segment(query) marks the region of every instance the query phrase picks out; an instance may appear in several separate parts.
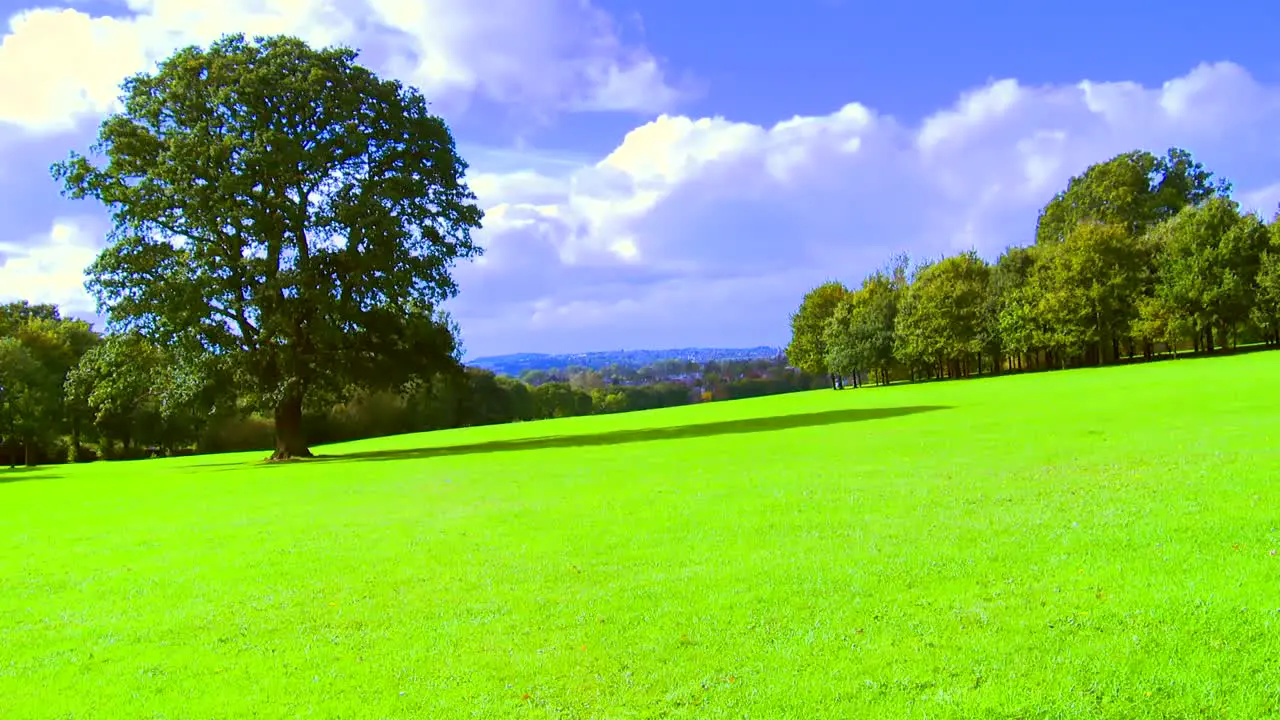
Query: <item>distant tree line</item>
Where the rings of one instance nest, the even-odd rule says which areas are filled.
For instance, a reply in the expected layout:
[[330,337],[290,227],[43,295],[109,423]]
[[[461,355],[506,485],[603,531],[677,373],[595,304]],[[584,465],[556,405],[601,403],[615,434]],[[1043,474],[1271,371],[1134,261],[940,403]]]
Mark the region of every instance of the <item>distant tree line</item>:
[[[139,333],[97,334],[83,321],[62,318],[55,306],[14,303],[0,307],[0,458],[10,465],[261,449],[272,446],[273,419],[228,392],[216,374],[186,365]],[[440,429],[646,409],[811,389],[823,381],[790,368],[778,361],[709,362],[676,381],[663,374],[672,364],[623,372],[630,385],[606,383],[602,372],[574,369],[562,380],[550,378],[535,384],[457,365],[399,392],[353,390],[345,400],[304,407],[302,430],[313,444]]]
[[562,368],[532,369],[521,372],[518,378],[534,387],[549,382],[566,382],[588,390],[610,386],[649,385],[668,381],[710,387],[726,381],[753,379],[776,378],[794,371],[788,364],[785,354],[778,352],[774,357],[751,359],[718,359],[701,362],[677,358],[660,360],[640,366],[615,363],[596,368],[579,365],[571,365]]
[[[0,462],[10,466],[265,449],[273,446],[274,418],[247,399],[238,396],[216,365],[195,362],[137,332],[97,334],[86,321],[64,318],[56,306],[18,302],[0,305]],[[350,388],[348,392],[308,403],[302,410],[302,431],[310,442],[319,444],[404,433],[521,421],[632,411],[819,388],[825,380],[787,367],[783,357],[772,361],[710,362],[700,365],[674,361],[636,369],[608,368],[603,372],[579,368],[526,381],[455,363],[396,390]]]
[[1013,371],[1113,364],[1182,352],[1209,353],[1242,345],[1280,345],[1280,215],[1269,224],[1255,214],[1242,212],[1227,181],[1216,178],[1186,151],[1175,147],[1160,157],[1144,151],[1129,152],[1092,166],[1069,182],[1040,212],[1032,244],[1008,249],[992,264],[970,251],[910,266],[906,256],[896,257],[853,290],[838,282],[826,282],[808,293],[791,319],[792,337],[787,353],[792,363],[810,374],[827,376],[833,388],[869,382],[950,378]]
[[686,361],[702,364],[712,361],[732,361],[774,358],[782,353],[780,348],[764,346],[746,348],[698,347],[596,351],[565,354],[521,353],[496,356],[478,357],[470,361],[471,365],[491,370],[497,374],[521,377],[528,371],[559,372],[571,366],[602,370],[609,365],[637,369],[661,363]]

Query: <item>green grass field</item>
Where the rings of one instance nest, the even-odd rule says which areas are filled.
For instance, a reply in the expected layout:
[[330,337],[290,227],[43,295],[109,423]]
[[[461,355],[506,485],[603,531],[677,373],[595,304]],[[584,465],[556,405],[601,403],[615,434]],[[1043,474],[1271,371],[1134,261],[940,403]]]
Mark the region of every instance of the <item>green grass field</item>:
[[401,436],[319,449],[331,458],[274,467],[255,463],[264,453],[0,472],[0,718],[763,718],[1280,718],[1280,352],[1224,358],[842,392],[824,391],[640,413]]

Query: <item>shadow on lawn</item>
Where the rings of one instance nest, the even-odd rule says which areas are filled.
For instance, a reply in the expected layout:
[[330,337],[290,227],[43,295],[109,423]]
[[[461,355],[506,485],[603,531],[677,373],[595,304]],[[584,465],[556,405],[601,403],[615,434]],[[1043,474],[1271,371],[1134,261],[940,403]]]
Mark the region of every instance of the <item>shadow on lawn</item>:
[[[595,433],[536,437],[447,446],[345,453],[340,455],[319,455],[302,463],[398,460],[556,448],[571,448],[605,446],[651,441],[710,437],[726,435],[767,432],[850,423],[903,416],[949,408],[945,406],[908,406],[904,407],[835,410],[769,417],[752,418],[676,426],[618,430]],[[290,463],[262,463],[261,466],[287,465]]]
[[18,482],[55,479],[62,476],[51,472],[46,467],[23,467],[9,468],[5,467],[0,469],[0,485]]

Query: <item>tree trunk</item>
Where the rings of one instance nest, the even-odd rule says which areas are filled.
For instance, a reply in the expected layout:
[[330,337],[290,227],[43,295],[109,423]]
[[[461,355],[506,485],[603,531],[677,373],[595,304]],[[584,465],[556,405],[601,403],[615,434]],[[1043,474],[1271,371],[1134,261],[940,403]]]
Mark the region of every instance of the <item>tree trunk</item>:
[[308,458],[313,457],[305,442],[302,430],[302,396],[292,395],[283,400],[277,407],[274,414],[275,424],[276,448],[270,460],[275,461],[289,460],[295,458]]
[[31,447],[32,443],[29,438],[24,438],[23,444],[24,448],[24,466],[28,467],[32,467]]

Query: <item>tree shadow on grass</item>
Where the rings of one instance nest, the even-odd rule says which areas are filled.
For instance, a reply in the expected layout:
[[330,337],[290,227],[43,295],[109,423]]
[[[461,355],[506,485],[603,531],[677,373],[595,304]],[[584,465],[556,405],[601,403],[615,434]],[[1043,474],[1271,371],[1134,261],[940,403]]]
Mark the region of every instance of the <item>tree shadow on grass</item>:
[[43,467],[23,467],[9,468],[5,467],[0,469],[0,485],[19,482],[30,481],[55,479],[61,477],[61,475],[54,473]]
[[[769,432],[858,422],[903,416],[950,408],[946,406],[907,406],[886,408],[846,409],[778,416],[750,418],[676,426],[627,429],[582,434],[535,437],[457,445],[345,453],[338,455],[321,455],[301,461],[305,463],[360,462],[416,459],[475,454],[486,454],[539,449],[595,447],[654,441],[712,437],[726,435]],[[289,463],[264,463],[258,465],[271,467]]]

